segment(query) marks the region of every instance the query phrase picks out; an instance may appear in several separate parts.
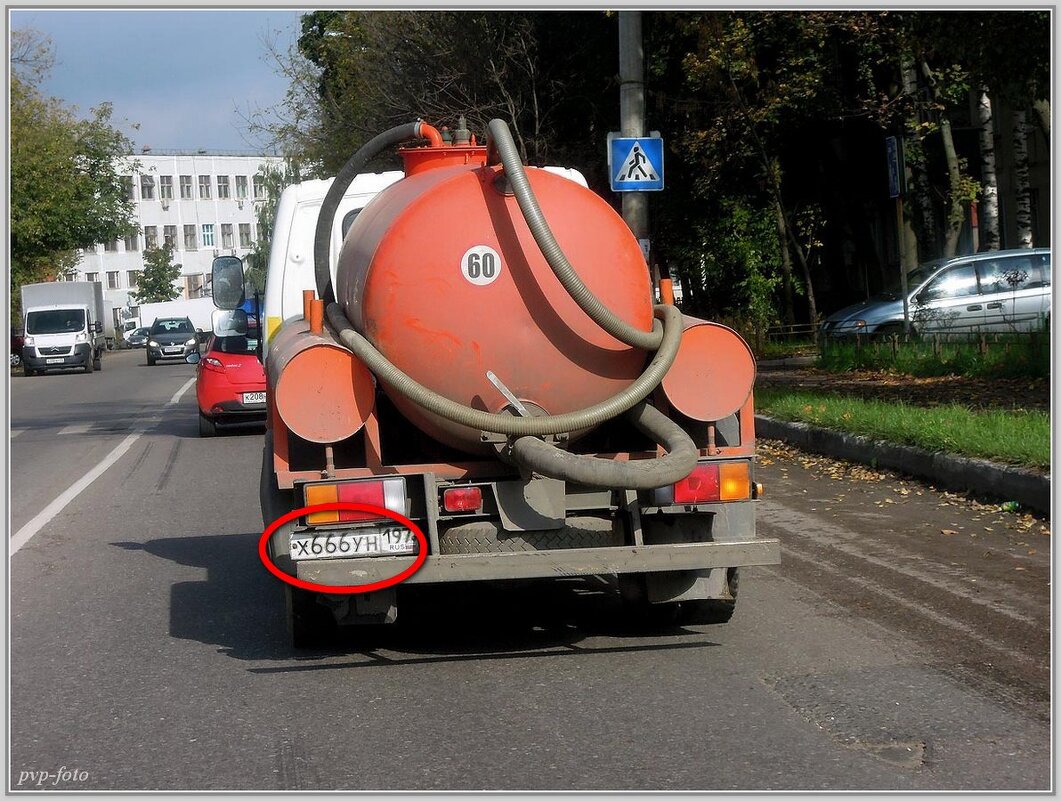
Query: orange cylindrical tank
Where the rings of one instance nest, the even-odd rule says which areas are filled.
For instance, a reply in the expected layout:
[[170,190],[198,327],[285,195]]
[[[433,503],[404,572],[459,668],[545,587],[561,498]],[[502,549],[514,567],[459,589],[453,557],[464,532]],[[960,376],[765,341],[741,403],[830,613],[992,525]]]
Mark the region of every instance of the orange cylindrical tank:
[[270,347],[266,369],[273,404],[286,427],[302,439],[318,443],[333,443],[348,438],[360,430],[374,407],[375,384],[371,373],[349,350],[336,340],[331,330],[325,326],[318,333],[312,332],[310,321],[300,320],[286,323],[276,335]]
[[[416,173],[387,188],[360,214],[347,235],[339,259],[335,293],[349,320],[386,358],[421,384],[454,401],[495,413],[509,403],[485,375],[490,370],[519,398],[555,415],[598,404],[628,386],[642,371],[648,355],[609,336],[576,305],[544,259],[498,166],[453,165],[452,160],[428,169],[420,152]],[[528,179],[556,239],[584,283],[615,314],[640,330],[652,330],[651,281],[639,246],[621,217],[600,197],[574,181],[541,169],[527,168]],[[469,451],[481,450],[480,434],[424,412],[384,386],[397,408],[431,437]]]

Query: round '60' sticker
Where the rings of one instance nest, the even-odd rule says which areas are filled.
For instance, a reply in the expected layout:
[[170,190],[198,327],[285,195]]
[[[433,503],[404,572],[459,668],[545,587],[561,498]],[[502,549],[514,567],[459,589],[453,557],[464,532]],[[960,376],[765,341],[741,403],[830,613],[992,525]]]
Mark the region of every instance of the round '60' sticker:
[[476,245],[467,250],[462,258],[460,267],[463,277],[472,284],[479,286],[484,286],[493,283],[501,273],[502,263],[500,256],[494,249],[486,245]]

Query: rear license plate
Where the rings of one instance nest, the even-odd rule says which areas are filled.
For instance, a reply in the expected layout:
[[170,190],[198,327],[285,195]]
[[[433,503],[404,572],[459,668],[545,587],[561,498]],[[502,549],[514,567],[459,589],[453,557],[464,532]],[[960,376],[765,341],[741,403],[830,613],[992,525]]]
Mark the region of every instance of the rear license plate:
[[62,358],[46,358],[46,364],[62,364],[65,360]]
[[264,404],[266,401],[266,396],[264,391],[260,392],[251,392],[242,394],[242,402],[247,405],[252,404]]
[[290,541],[290,556],[294,560],[364,557],[399,554],[412,554],[417,552],[417,539],[411,530],[400,526],[351,532],[307,533],[292,533]]

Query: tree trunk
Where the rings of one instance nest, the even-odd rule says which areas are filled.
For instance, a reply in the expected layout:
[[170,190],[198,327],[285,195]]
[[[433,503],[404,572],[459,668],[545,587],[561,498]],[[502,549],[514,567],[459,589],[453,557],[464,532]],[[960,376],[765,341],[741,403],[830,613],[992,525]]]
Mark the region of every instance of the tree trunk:
[[[904,139],[904,151],[908,154],[921,154],[919,158],[906,158],[907,172],[913,177],[913,181],[908,181],[908,186],[913,188],[912,204],[919,213],[920,230],[915,232],[918,246],[909,254],[914,264],[920,262],[920,246],[924,247],[927,255],[934,257],[936,244],[936,225],[929,179],[923,156],[923,149],[916,135],[920,122],[916,104],[913,105],[914,110],[905,122],[906,132]],[[902,68],[905,95],[912,98],[918,95],[918,80],[916,67],[912,57],[908,54],[903,57]]]
[[998,193],[993,128],[992,104],[985,86],[980,91],[978,110],[980,144],[982,196],[980,223],[980,251],[997,251],[1000,246],[1000,237],[998,207]]
[[785,325],[794,325],[794,307],[791,254],[788,244],[784,212],[776,199],[774,205],[781,257],[782,281],[783,285],[784,321]]
[[1024,110],[1013,112],[1013,139],[1016,206],[1016,245],[1021,248],[1029,248],[1033,246],[1032,235],[1032,222],[1027,139],[1027,116]]
[[1051,125],[1050,117],[1051,107],[1050,100],[1040,99],[1033,102],[1033,107],[1039,126],[1048,142],[1050,141]]
[[945,112],[940,111],[940,131],[948,173],[948,197],[943,258],[951,258],[957,255],[957,248],[964,217],[964,208],[961,198],[961,174],[953,139],[950,121]]

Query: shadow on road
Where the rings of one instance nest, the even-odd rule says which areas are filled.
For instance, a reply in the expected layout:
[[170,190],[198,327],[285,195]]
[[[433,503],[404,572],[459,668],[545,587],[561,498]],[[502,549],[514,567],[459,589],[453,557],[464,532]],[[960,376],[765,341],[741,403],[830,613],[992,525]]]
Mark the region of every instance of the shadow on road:
[[[243,534],[164,538],[141,543],[125,541],[110,544],[128,550],[140,550],[175,563],[207,569],[206,580],[174,583],[170,591],[170,636],[219,646],[220,652],[239,660],[285,662],[282,666],[248,668],[259,673],[358,667],[388,663],[412,664],[586,653],[610,653],[715,646],[701,634],[675,625],[648,627],[630,620],[624,613],[615,585],[597,577],[559,579],[542,582],[471,583],[462,585],[399,588],[399,622],[389,627],[347,627],[339,630],[330,648],[298,652],[291,647],[284,619],[284,601],[281,583],[261,566],[257,553],[258,533]],[[614,639],[610,642],[578,645],[590,637]],[[335,657],[359,655],[359,661],[335,663]],[[673,637],[689,637],[687,641],[673,643]]]

